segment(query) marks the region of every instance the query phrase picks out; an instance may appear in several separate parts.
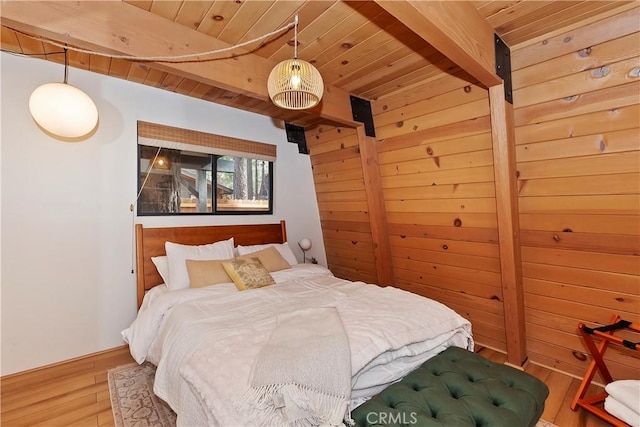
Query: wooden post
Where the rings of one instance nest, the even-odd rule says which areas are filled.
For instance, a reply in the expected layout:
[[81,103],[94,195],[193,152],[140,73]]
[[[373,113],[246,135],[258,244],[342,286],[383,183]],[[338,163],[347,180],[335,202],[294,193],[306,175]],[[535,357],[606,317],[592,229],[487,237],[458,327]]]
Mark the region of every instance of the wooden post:
[[362,166],[365,190],[368,205],[370,226],[373,244],[378,284],[385,286],[392,285],[394,281],[393,274],[391,252],[384,200],[382,193],[382,182],[380,171],[377,148],[377,141],[372,137],[366,136],[364,126],[357,126],[357,133]]
[[521,254],[520,250],[516,161],[515,154],[515,136],[513,112],[513,106],[505,101],[505,94],[504,83],[489,88],[489,97],[491,109],[492,138],[498,227],[505,326],[508,363],[517,366],[523,366],[527,360]]

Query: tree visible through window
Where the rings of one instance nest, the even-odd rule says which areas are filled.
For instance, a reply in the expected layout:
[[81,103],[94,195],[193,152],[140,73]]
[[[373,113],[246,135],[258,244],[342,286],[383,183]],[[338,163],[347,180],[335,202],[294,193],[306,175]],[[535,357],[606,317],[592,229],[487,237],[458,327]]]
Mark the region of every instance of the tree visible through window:
[[216,199],[216,207],[218,212],[225,211],[243,210],[249,211],[270,209],[271,193],[271,162],[241,157],[223,156],[217,158],[217,165],[216,169],[217,175],[218,191]]

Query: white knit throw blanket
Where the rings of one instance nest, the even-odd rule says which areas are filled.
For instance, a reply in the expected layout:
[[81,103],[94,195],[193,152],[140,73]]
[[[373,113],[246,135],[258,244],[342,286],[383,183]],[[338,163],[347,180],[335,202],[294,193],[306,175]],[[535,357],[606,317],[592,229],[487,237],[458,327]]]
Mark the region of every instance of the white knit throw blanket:
[[250,376],[250,388],[245,403],[253,407],[254,419],[260,419],[263,425],[288,425],[297,427],[342,425],[348,406],[351,390],[351,359],[348,341],[340,316],[335,308],[310,308],[278,316],[277,325],[253,367]]

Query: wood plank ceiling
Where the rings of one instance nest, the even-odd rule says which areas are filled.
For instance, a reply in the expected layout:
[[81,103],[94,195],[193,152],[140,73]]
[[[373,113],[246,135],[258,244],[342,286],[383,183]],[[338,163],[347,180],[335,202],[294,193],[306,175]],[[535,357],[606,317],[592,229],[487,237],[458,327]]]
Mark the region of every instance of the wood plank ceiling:
[[[136,39],[126,43],[145,47],[147,30],[157,29],[158,18],[184,26],[184,34],[195,31],[211,38],[211,47],[220,44],[235,45],[271,32],[292,22],[295,14],[299,13],[298,56],[314,64],[320,71],[326,86],[367,99],[378,99],[445,72],[469,76],[453,63],[373,1],[334,1],[303,0],[280,1],[242,0],[192,1],[126,0],[126,8],[135,8],[140,21]],[[208,80],[184,74],[157,63],[132,61],[70,51],[69,58],[71,66],[262,114],[310,128],[323,123],[335,124],[328,116],[321,117],[315,112],[286,111],[274,106],[269,100],[210,84]],[[479,13],[510,46],[534,41],[542,35],[633,2],[619,1],[499,1],[472,1]],[[28,37],[33,35],[64,43],[69,41],[33,27],[29,31],[9,26],[13,24],[2,17],[1,45],[4,51],[26,54],[63,64],[60,47]],[[247,48],[251,53],[274,64],[293,56],[293,29]],[[176,46],[180,42],[173,33],[169,42]],[[227,54],[217,61],[235,61]],[[70,29],[77,17],[69,17]],[[154,49],[149,55],[163,54]]]

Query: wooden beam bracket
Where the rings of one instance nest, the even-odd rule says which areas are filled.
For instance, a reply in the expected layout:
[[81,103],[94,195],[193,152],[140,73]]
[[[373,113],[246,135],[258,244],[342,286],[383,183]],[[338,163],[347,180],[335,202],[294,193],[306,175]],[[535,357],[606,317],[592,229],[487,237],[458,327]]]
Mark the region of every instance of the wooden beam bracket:
[[307,145],[304,127],[288,123],[285,122],[285,129],[288,142],[294,143],[298,145],[298,149],[300,154],[309,154],[309,151]]
[[495,47],[495,58],[496,74],[503,79],[505,88],[505,100],[511,104],[513,104],[512,84],[511,65],[510,49],[498,35],[494,33]]
[[352,110],[353,120],[364,124],[364,128],[366,136],[375,137],[375,129],[370,101],[365,99],[350,95],[351,106]]

